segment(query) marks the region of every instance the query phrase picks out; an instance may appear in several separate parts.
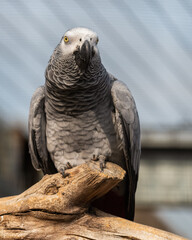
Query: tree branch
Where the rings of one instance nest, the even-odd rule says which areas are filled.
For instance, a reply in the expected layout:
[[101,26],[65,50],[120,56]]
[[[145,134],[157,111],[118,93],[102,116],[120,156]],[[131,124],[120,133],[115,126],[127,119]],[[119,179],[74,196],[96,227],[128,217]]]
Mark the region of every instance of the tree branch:
[[184,238],[150,227],[139,224],[108,214],[95,209],[90,214],[88,210],[91,202],[105,194],[121,181],[124,177],[125,171],[118,166],[112,163],[107,163],[107,167],[101,173],[98,162],[90,162],[65,171],[70,174],[64,179],[60,173],[52,175],[46,175],[36,184],[19,195],[0,199],[0,239],[44,239],[48,240],[55,239],[61,240],[68,239],[103,239],[107,240],[120,239],[135,239],[146,240],[153,239],[166,240],[164,239],[181,240]]

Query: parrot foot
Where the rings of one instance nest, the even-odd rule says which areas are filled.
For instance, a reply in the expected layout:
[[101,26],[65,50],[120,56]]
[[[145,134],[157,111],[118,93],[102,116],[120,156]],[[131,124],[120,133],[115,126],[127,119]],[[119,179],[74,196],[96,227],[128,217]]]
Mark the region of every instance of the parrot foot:
[[102,172],[103,170],[106,166],[106,156],[102,155],[96,156],[94,154],[92,160],[95,161],[99,161],[100,165],[100,168]]
[[69,173],[64,172],[67,170],[65,169],[71,169],[72,167],[72,166],[68,161],[67,163],[64,167],[60,168],[59,172],[62,174],[63,178],[67,177],[68,175],[69,177]]

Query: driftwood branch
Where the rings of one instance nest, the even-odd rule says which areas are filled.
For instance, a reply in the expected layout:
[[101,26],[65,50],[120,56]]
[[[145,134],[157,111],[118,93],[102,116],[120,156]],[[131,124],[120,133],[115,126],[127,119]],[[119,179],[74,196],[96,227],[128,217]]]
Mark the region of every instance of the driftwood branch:
[[46,239],[50,240],[54,239],[59,240],[69,239],[73,240],[80,239],[103,239],[107,240],[124,239],[140,239],[147,240],[151,239],[160,240],[170,239],[175,240],[185,239],[173,234],[150,227],[135,223],[124,219],[107,214],[96,209],[90,213],[88,210],[92,201],[102,196],[115,186],[119,182],[123,179],[125,173],[123,169],[116,165],[111,163],[107,163],[107,168],[101,173],[98,162],[90,162],[68,170],[69,176],[63,178],[61,174],[47,175],[42,178],[39,182],[21,194],[16,196],[8,197],[0,199],[0,239]]

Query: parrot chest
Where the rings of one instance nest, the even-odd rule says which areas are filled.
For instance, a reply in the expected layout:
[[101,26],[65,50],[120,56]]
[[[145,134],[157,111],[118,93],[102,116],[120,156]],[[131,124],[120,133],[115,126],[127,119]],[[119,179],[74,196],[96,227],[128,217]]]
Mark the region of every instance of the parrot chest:
[[103,155],[107,157],[110,161],[117,162],[119,157],[119,152],[117,140],[113,120],[112,113],[110,109],[106,111],[106,110],[103,106],[94,111],[90,110],[76,117],[62,114],[56,117],[48,114],[47,117],[46,136],[47,134],[47,147],[53,161],[57,169],[68,162],[73,166],[78,165],[90,160],[95,156]]

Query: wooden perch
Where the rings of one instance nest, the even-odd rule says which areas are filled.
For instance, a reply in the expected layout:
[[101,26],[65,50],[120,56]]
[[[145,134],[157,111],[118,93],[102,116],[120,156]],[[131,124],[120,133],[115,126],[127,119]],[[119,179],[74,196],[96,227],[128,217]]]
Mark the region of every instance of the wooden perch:
[[167,232],[146,226],[104,213],[96,209],[90,213],[88,210],[91,202],[97,198],[101,197],[123,179],[125,172],[118,166],[112,163],[107,163],[107,168],[101,173],[98,162],[89,162],[89,163],[67,170],[68,176],[64,179],[61,174],[47,175],[42,178],[39,182],[19,195],[0,199],[0,239],[35,239],[60,240],[69,239],[67,240],[85,239],[114,240],[121,239],[150,240],[148,239],[161,240],[169,239],[174,240],[182,240],[183,238]]

